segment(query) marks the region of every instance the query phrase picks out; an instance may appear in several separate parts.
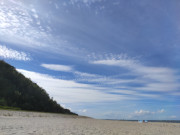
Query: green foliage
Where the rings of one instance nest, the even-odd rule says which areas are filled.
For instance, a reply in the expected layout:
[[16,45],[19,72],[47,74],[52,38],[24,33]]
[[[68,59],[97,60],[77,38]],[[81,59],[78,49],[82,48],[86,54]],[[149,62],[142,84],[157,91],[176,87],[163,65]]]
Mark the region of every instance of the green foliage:
[[4,106],[0,106],[0,110],[1,109],[5,110],[3,109],[8,110],[22,110],[20,108],[14,107]]
[[3,98],[1,98],[0,101],[0,106],[6,106],[6,104],[7,104],[5,99]]
[[23,75],[18,72],[17,72],[15,68],[8,64],[3,61],[0,61],[0,106],[4,106],[15,107],[19,108],[23,110],[37,111],[48,112],[60,113],[69,114],[76,114],[71,112],[67,109],[65,109],[62,107],[55,101],[49,97],[45,90],[40,87],[35,83],[34,83],[29,79],[25,78]]

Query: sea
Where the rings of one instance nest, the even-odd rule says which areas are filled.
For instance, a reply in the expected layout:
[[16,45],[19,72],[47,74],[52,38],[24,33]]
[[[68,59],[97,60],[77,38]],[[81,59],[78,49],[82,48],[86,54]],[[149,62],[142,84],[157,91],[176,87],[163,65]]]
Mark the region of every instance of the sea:
[[[180,123],[180,120],[146,120],[149,122],[157,122],[170,123]],[[111,119],[105,119],[108,120],[123,121],[137,121],[138,122],[140,120],[119,120]]]

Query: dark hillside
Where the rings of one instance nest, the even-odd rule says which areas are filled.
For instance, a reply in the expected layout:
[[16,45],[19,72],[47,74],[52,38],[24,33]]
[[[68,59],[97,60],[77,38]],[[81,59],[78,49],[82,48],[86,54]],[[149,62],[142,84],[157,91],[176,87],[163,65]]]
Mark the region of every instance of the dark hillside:
[[55,101],[49,97],[45,90],[40,87],[35,83],[25,77],[20,73],[16,71],[16,69],[12,66],[3,61],[0,60],[0,106],[4,106],[15,107],[19,108],[23,110],[37,111],[46,112],[50,112],[68,114],[75,114],[69,111],[71,110],[65,109],[62,107]]

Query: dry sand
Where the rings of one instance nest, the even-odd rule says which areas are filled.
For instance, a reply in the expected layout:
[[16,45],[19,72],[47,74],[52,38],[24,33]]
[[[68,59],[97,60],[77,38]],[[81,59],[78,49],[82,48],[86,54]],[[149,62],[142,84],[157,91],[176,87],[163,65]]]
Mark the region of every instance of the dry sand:
[[89,118],[74,116],[64,115],[60,114],[44,113],[29,112],[17,111],[10,111],[0,110],[0,135],[180,135],[180,124],[178,123],[143,123],[123,121],[100,120],[93,119]]

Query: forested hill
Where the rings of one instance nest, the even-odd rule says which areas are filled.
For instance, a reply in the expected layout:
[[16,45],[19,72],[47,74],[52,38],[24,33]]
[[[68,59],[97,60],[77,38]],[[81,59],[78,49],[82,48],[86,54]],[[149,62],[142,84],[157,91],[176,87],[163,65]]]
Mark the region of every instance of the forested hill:
[[55,101],[49,97],[45,90],[40,87],[35,83],[34,83],[29,79],[28,79],[20,73],[16,71],[16,69],[12,66],[1,60],[0,61],[0,106],[4,106],[15,107],[19,108],[23,110],[37,111],[46,112],[50,112],[68,114],[76,114],[71,112],[67,109],[65,109],[62,107]]

